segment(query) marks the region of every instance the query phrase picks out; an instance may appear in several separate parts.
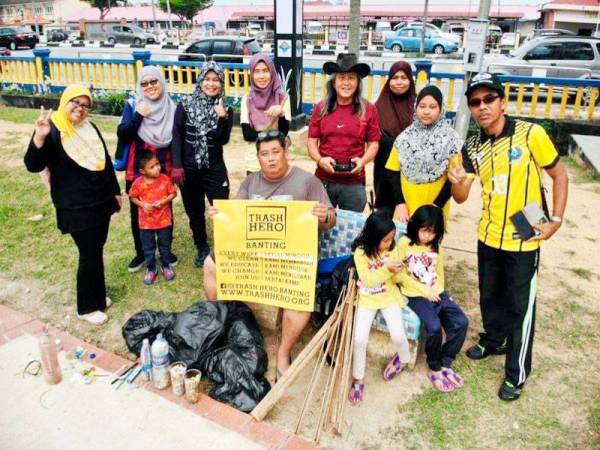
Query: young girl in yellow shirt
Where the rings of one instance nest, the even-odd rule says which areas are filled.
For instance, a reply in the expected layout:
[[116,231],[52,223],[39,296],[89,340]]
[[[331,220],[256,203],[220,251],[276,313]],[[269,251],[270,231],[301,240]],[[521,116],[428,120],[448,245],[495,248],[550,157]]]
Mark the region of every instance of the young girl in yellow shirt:
[[[445,394],[463,386],[464,381],[452,368],[452,363],[464,343],[468,326],[468,319],[453,298],[445,291],[444,280],[443,258],[440,245],[444,234],[444,218],[442,209],[434,205],[424,205],[417,209],[407,223],[407,234],[398,241],[399,259],[405,262],[407,277],[402,280],[401,293],[408,298],[408,305],[419,317],[426,331],[426,346],[425,350],[430,371],[428,376],[433,388]],[[443,341],[442,330],[445,332],[446,337]]]
[[402,261],[396,249],[394,240],[396,229],[389,213],[385,211],[377,211],[369,216],[362,231],[353,244],[354,260],[358,275],[359,298],[355,324],[353,354],[353,381],[349,395],[350,402],[355,405],[363,400],[367,344],[372,323],[377,311],[381,311],[397,350],[383,372],[384,380],[389,381],[398,375],[410,358],[408,342],[404,329],[402,314],[402,309],[406,304],[397,285],[406,274]]

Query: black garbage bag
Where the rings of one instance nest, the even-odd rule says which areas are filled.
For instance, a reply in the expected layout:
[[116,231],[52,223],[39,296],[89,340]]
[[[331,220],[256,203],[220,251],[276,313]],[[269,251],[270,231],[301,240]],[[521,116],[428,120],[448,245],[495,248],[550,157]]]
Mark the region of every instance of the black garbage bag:
[[264,376],[268,366],[268,358],[265,350],[263,337],[251,310],[242,302],[200,302],[179,313],[165,313],[145,310],[131,317],[123,326],[122,333],[128,347],[135,354],[139,355],[143,339],[147,338],[152,342],[158,333],[162,333],[169,345],[170,361],[184,361],[190,368],[198,368],[214,385],[208,395],[218,400],[231,405],[245,412],[250,412],[269,390],[270,386]]
[[122,328],[122,334],[129,350],[139,356],[140,355],[143,339],[148,338],[151,344],[158,333],[164,333],[165,330],[171,328],[175,321],[175,314],[147,310],[143,310],[130,318]]
[[262,399],[270,389],[270,385],[264,377],[268,364],[268,358],[265,350],[263,337],[252,312],[245,304],[238,302],[231,302],[226,304],[229,312],[226,324],[227,345],[216,350],[207,358],[203,360],[204,371],[215,385],[208,394],[212,397],[246,412],[250,412],[258,403],[256,399]]

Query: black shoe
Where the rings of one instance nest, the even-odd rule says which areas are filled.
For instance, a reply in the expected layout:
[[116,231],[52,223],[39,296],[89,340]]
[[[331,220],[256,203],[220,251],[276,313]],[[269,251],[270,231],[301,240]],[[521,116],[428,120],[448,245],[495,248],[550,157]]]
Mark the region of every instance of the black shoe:
[[502,384],[498,392],[499,398],[505,401],[512,401],[517,400],[520,396],[522,392],[522,387],[518,387],[514,385],[509,381],[505,379]]
[[210,247],[206,246],[199,250],[197,255],[194,261],[195,266],[198,268],[202,268],[203,266],[204,261],[206,258],[211,252]]
[[494,348],[490,348],[484,347],[480,344],[476,344],[469,348],[466,352],[467,357],[474,360],[478,360],[483,359],[491,355],[497,355],[506,354],[507,350],[506,345],[503,345],[499,347]]
[[179,261],[178,257],[174,254],[172,252],[173,260],[169,263],[170,267],[176,267]]
[[128,272],[132,273],[136,272],[146,265],[145,260],[143,256],[135,256],[130,262],[128,266]]

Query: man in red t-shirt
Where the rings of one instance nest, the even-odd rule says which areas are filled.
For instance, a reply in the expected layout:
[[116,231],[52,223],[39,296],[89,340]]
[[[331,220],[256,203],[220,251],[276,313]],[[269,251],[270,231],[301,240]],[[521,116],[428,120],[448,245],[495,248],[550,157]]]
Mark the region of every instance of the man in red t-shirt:
[[362,213],[366,204],[365,179],[364,166],[374,159],[378,150],[380,134],[376,107],[361,97],[361,79],[370,73],[369,65],[359,63],[355,54],[339,54],[336,62],[326,62],[323,67],[325,73],[332,76],[327,83],[327,91],[324,100],[315,106],[309,124],[308,152],[311,158],[317,163],[316,176],[323,182],[333,206]]
[[142,175],[134,180],[129,193],[132,202],[140,208],[138,216],[141,240],[147,269],[143,284],[152,285],[157,277],[156,260],[155,256],[157,241],[162,265],[161,270],[165,279],[169,281],[175,279],[175,274],[170,264],[176,260],[171,251],[172,239],[172,214],[171,203],[176,195],[176,189],[170,178],[160,172],[160,163],[152,151],[144,150],[137,154],[138,169]]

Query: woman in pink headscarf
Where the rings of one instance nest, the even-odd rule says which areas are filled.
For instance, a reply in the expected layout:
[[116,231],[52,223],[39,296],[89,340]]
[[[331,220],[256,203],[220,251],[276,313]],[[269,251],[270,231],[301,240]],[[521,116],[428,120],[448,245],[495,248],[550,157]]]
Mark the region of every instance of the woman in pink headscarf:
[[[251,88],[249,95],[242,98],[241,103],[240,121],[245,141],[254,143],[257,139],[257,134],[262,131],[269,130],[278,130],[287,135],[291,118],[291,113],[289,97],[283,90],[281,80],[277,73],[273,62],[267,54],[259,53],[254,55],[250,61],[249,66]],[[246,172],[260,171],[260,167],[256,155],[256,148],[253,143],[246,149]]]

